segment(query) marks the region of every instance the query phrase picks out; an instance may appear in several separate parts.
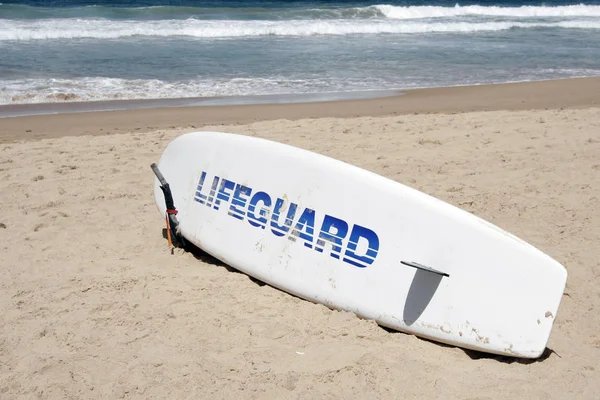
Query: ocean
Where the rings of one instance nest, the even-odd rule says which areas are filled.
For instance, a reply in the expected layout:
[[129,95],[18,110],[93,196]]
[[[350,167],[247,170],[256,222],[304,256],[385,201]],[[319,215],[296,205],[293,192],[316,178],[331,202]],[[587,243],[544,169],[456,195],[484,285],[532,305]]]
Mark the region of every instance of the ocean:
[[380,3],[371,1],[286,1],[282,0],[166,1],[153,0],[101,1],[54,0],[50,1],[0,1],[0,104],[55,103],[84,101],[139,99],[220,98],[261,95],[347,94],[420,88],[539,80],[600,75],[600,0],[575,3],[560,1],[498,1],[482,0],[473,2],[384,0]]

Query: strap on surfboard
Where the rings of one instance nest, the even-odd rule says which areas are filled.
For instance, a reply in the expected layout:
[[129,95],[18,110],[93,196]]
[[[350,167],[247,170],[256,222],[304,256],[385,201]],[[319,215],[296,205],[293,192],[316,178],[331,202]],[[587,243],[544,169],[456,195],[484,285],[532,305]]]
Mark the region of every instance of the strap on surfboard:
[[435,274],[439,275],[443,277],[450,277],[450,275],[449,274],[435,269],[418,263],[416,262],[400,261],[402,264],[421,270]]
[[167,238],[170,246],[183,247],[185,243],[177,228],[179,224],[176,216],[178,212],[175,207],[171,191],[169,185],[155,163],[151,163],[151,168],[159,181],[161,190],[162,190],[165,199],[166,213],[165,217],[167,228]]

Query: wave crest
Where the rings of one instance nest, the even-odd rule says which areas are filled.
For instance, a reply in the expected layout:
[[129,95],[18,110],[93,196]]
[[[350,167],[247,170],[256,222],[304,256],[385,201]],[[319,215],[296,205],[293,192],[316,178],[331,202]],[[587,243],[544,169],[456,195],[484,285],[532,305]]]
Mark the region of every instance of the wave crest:
[[569,17],[596,17],[600,16],[600,6],[582,5],[557,6],[553,7],[541,6],[504,7],[494,6],[482,6],[478,5],[464,6],[457,5],[453,7],[427,6],[406,6],[380,5],[373,6],[384,16],[393,19],[414,19],[469,16],[505,17],[534,18]]
[[411,22],[398,23],[391,21],[372,21],[367,23],[350,20],[322,21],[207,21],[191,20],[179,21],[147,21],[143,22],[121,21],[56,19],[28,23],[0,22],[0,41],[17,41],[59,39],[112,39],[128,37],[173,37],[180,36],[198,38],[227,38],[269,36],[351,35],[356,34],[406,34],[440,32],[451,33],[462,33],[507,30],[517,28],[555,28],[578,29],[600,29],[600,21],[521,22],[514,21],[494,22]]

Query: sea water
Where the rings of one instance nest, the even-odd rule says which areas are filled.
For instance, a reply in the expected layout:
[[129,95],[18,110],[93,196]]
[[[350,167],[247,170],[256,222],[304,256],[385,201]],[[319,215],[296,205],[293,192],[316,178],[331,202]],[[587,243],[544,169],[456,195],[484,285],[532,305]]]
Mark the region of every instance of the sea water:
[[511,82],[600,75],[600,0],[591,0],[584,3],[560,1],[475,0],[470,2],[406,0],[358,1],[192,0],[167,1],[153,0],[106,1],[59,0],[51,1],[0,1],[0,104],[13,104],[127,99],[208,98],[219,96],[321,94]]

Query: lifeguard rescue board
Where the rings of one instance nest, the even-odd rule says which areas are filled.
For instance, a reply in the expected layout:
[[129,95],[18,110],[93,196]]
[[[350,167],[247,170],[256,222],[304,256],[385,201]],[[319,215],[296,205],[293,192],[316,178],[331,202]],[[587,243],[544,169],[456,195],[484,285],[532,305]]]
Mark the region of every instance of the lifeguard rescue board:
[[[349,164],[318,154],[276,142],[242,135],[214,132],[195,132],[179,136],[167,146],[158,165],[172,192],[181,235],[199,248],[234,268],[268,284],[307,300],[354,313],[386,327],[444,343],[495,354],[529,358],[538,358],[546,347],[567,279],[566,269],[552,258],[520,239],[470,213],[402,184]],[[155,180],[154,196],[160,213],[165,216],[166,208],[159,181]]]

